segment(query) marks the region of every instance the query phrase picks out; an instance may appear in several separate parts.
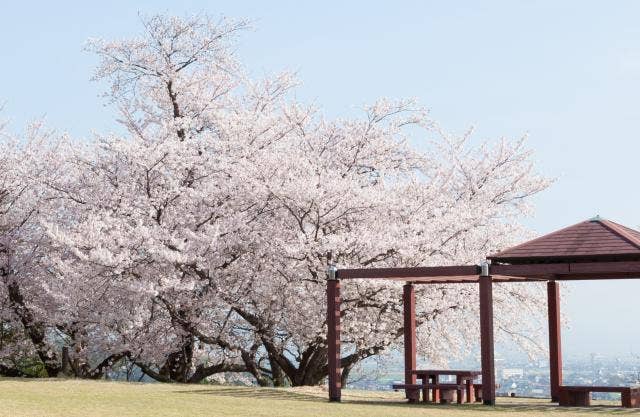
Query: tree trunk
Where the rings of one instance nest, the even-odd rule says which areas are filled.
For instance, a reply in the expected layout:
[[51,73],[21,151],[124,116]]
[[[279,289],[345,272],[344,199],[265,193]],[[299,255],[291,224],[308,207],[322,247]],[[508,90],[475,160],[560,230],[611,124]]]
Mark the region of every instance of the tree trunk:
[[62,351],[62,362],[61,371],[59,372],[65,376],[72,376],[74,372],[71,365],[71,361],[69,353],[69,347],[67,346],[63,346]]
[[241,356],[248,372],[252,374],[256,380],[257,384],[262,387],[265,387],[271,385],[269,380],[260,369],[258,365],[255,360],[255,355],[257,351],[259,345],[255,344],[249,351],[242,351]]
[[49,377],[56,377],[60,371],[61,368],[55,353],[50,350],[46,343],[46,327],[44,323],[36,321],[30,309],[26,306],[24,298],[17,282],[13,281],[8,286],[8,294],[13,310],[20,320],[28,336],[33,344],[38,356],[42,362],[46,372]]
[[192,366],[194,342],[194,338],[191,334],[183,337],[183,342],[180,350],[169,354],[165,362],[158,372],[162,377],[171,381],[185,383],[189,382],[189,372]]
[[272,354],[269,354],[269,360],[271,372],[272,377],[271,377],[274,387],[285,387],[285,376],[282,369]]

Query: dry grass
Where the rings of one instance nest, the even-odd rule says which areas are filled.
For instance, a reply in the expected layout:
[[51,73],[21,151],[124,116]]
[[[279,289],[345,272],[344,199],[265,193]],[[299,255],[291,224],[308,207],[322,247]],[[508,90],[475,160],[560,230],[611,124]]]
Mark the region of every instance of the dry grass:
[[404,403],[402,393],[343,390],[343,403],[327,403],[326,392],[319,388],[274,389],[233,387],[229,386],[146,384],[101,381],[0,379],[0,416],[20,417],[25,416],[83,416],[123,417],[128,416],[203,416],[326,417],[358,416],[363,417],[441,417],[467,417],[503,415],[522,416],[593,416],[603,414],[639,414],[637,411],[602,405],[585,409],[561,408],[551,404],[546,400],[520,399],[499,399],[497,407],[486,407],[479,405],[411,405]]

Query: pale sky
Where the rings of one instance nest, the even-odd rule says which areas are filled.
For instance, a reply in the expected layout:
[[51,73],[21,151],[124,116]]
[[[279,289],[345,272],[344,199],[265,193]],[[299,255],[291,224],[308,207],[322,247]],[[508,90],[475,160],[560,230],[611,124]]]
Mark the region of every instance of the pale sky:
[[[151,1],[69,2],[6,2],[0,13],[0,101],[17,129],[27,121],[44,115],[50,125],[78,137],[89,137],[92,130],[103,132],[115,129],[113,113],[98,96],[102,87],[89,81],[95,58],[81,50],[87,37],[119,38],[136,34],[140,29],[137,12],[182,14],[204,13],[254,19],[254,30],[243,34],[237,54],[255,75],[295,69],[303,83],[297,97],[318,104],[328,116],[353,115],[356,107],[382,96],[395,98],[414,97],[431,109],[431,115],[449,130],[462,131],[474,124],[478,138],[517,137],[527,133],[541,172],[558,179],[552,188],[535,199],[536,211],[524,223],[540,234],[599,215],[631,227],[640,228],[638,177],[640,106],[640,2],[538,1],[348,1],[302,2],[298,1]],[[592,352],[619,354],[640,353],[640,335],[635,318],[640,316],[640,281],[571,283],[571,292],[564,297],[571,328],[563,331],[566,356]]]

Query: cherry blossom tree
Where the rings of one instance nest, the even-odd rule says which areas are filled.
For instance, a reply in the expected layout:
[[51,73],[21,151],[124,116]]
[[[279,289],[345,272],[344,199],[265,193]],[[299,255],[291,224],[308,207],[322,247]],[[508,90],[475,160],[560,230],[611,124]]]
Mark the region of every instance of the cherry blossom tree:
[[50,328],[47,318],[49,311],[46,307],[54,301],[42,291],[43,278],[47,273],[43,261],[46,245],[42,228],[38,226],[45,198],[41,184],[43,178],[50,175],[55,176],[60,165],[53,157],[60,142],[55,139],[53,133],[45,129],[41,123],[33,123],[28,127],[23,138],[9,134],[5,129],[0,134],[0,164],[2,168],[0,175],[0,322],[2,326],[3,346],[0,367],[4,374],[20,376],[21,372],[17,362],[36,356],[42,363],[47,374],[56,375],[59,371],[59,362],[51,348],[47,334]]
[[[143,35],[124,41],[91,40],[88,46],[101,60],[94,78],[110,82],[109,100],[118,107],[126,134],[101,136],[85,149],[73,149],[66,161],[70,176],[46,182],[65,219],[43,219],[51,243],[49,269],[67,291],[73,287],[74,300],[65,300],[64,291],[53,292],[82,324],[82,349],[109,354],[108,363],[125,356],[158,381],[196,382],[222,372],[247,372],[261,385],[305,385],[321,383],[327,374],[324,271],[330,262],[349,267],[438,265],[477,262],[490,251],[504,247],[525,233],[517,221],[529,208],[529,197],[547,187],[548,181],[536,174],[522,139],[476,142],[470,132],[458,136],[445,131],[412,101],[381,100],[365,109],[362,117],[327,121],[318,110],[295,101],[291,94],[297,81],[286,73],[255,81],[246,72],[233,54],[235,34],[247,27],[247,21],[213,20],[203,15],[185,19],[155,15],[143,20]],[[362,360],[396,347],[402,335],[400,284],[385,282],[353,282],[346,286],[343,305],[344,377]],[[477,341],[478,331],[470,326],[448,326],[452,320],[470,322],[478,320],[476,287],[442,285],[421,287],[418,292],[419,346],[424,357],[441,362],[440,350],[463,354]],[[534,286],[496,285],[497,329],[524,344],[536,346],[535,317],[540,315],[541,292]],[[525,310],[531,314],[534,329],[515,319]]]
[[88,290],[56,274],[54,266],[59,256],[53,256],[53,243],[45,230],[47,224],[66,224],[72,217],[67,207],[69,194],[60,193],[59,185],[75,183],[76,178],[72,168],[67,163],[74,147],[67,137],[46,128],[41,121],[30,124],[22,135],[9,134],[5,129],[0,134],[0,163],[3,168],[0,174],[0,374],[11,376],[55,376],[62,374],[99,379],[112,363],[126,356],[124,352],[112,353],[104,349],[87,349],[90,339],[107,340],[96,324],[77,315],[77,306],[87,299],[79,289]]
[[[473,147],[470,134],[459,137],[448,135],[410,102],[393,103],[382,101],[368,109],[365,119],[336,122],[323,121],[300,128],[295,145],[286,150],[286,157],[264,174],[262,180],[272,199],[279,203],[277,229],[272,232],[272,254],[264,259],[269,266],[267,274],[256,274],[249,303],[242,303],[235,308],[259,333],[265,349],[294,385],[316,384],[326,376],[326,354],[324,316],[324,270],[327,262],[352,267],[439,265],[477,262],[493,250],[511,244],[521,233],[514,220],[527,209],[526,198],[546,187],[547,181],[535,176],[522,141],[502,141],[495,145],[485,144]],[[343,377],[361,360],[395,346],[403,332],[399,284],[368,281],[345,284],[343,306],[343,341],[347,344],[342,361]],[[421,286],[418,291],[420,348],[423,355],[433,361],[445,360],[438,352],[464,353],[478,341],[478,331],[471,326],[449,326],[452,321],[477,322],[477,288],[453,285]],[[539,318],[540,288],[510,285],[496,287],[499,329],[527,345],[536,340],[530,329],[518,328],[523,308]],[[405,131],[410,126],[421,128],[420,134],[431,139],[420,146],[408,146]]]
[[[134,362],[153,378],[163,381],[196,382],[214,373],[229,371],[249,371],[262,381],[255,358],[256,346],[253,335],[240,325],[226,299],[236,297],[231,290],[247,280],[237,261],[256,252],[269,237],[260,235],[258,218],[271,207],[253,179],[268,148],[304,121],[305,113],[296,107],[274,109],[292,83],[287,75],[258,82],[247,81],[224,44],[245,23],[219,22],[156,17],[143,21],[149,38],[116,44],[96,41],[90,45],[104,58],[96,77],[108,77],[114,83],[110,95],[120,108],[130,137],[100,137],[91,152],[75,155],[72,165],[79,167],[78,182],[54,188],[69,197],[69,206],[75,221],[49,227],[49,235],[58,242],[58,250],[62,255],[56,265],[58,274],[88,287],[105,289],[100,301],[120,299],[123,305],[114,304],[109,315],[100,310],[100,324],[109,327]],[[200,333],[195,323],[207,323],[206,334]],[[96,302],[90,302],[87,310],[95,310]]]

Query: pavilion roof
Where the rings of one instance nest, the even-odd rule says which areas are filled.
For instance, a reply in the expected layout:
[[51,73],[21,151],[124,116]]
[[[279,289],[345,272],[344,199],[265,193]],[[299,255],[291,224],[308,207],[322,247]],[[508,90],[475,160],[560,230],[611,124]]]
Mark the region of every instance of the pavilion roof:
[[633,260],[640,260],[640,232],[611,221],[595,217],[507,249],[487,257],[494,263],[516,264],[570,262]]
[[[640,232],[611,221],[596,217],[518,245],[487,257],[492,262],[486,273],[490,274],[495,282],[516,282],[560,280],[622,279],[627,278],[640,279]],[[446,266],[388,268],[372,268],[338,269],[335,276],[338,279],[391,279],[423,284],[477,283],[482,272],[480,265],[454,265]]]

